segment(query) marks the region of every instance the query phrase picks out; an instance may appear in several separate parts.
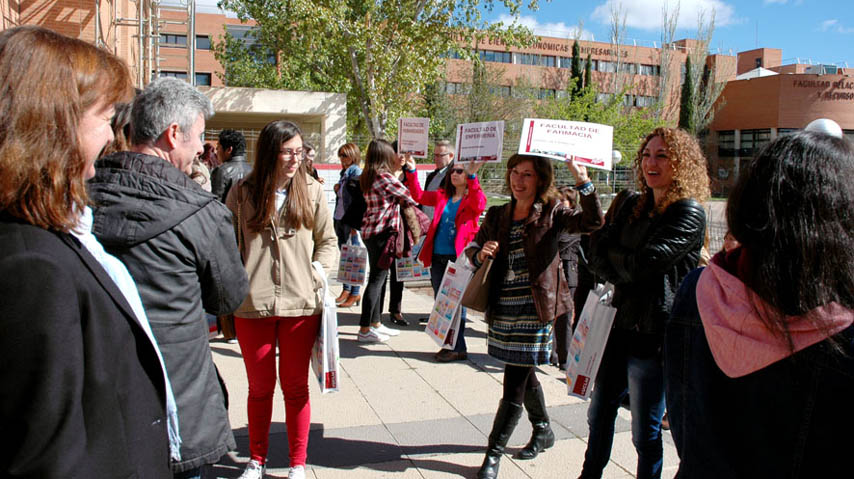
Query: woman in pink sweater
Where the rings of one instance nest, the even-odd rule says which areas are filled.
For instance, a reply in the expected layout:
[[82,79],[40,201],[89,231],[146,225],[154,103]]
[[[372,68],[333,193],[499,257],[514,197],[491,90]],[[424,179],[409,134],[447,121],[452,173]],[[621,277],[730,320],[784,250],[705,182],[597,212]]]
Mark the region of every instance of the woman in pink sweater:
[[[449,262],[453,262],[462,251],[474,238],[479,229],[478,221],[486,206],[486,199],[475,173],[483,163],[470,162],[464,166],[451,163],[441,187],[436,191],[423,191],[417,179],[414,161],[410,159],[404,168],[406,176],[406,184],[414,200],[420,204],[435,207],[433,218],[418,257],[425,267],[431,267],[431,281],[435,296],[438,292],[446,266]],[[467,349],[464,336],[466,311],[464,307],[461,313],[460,330],[453,350],[442,349],[434,356],[438,362],[447,362],[467,359]]]

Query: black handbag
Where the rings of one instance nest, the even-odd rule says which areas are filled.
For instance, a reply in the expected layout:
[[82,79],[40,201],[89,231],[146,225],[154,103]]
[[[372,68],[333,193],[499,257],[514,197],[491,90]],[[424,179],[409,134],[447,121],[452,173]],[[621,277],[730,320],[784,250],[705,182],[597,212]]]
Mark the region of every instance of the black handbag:
[[364,216],[367,209],[367,204],[360,186],[360,177],[356,176],[348,180],[344,185],[351,199],[350,204],[341,220],[346,225],[354,229],[361,230]]

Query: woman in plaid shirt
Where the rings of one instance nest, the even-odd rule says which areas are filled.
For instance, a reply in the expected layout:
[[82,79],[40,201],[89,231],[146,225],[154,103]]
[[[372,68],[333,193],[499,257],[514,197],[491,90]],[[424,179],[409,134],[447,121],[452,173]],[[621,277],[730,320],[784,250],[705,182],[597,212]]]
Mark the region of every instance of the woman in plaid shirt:
[[391,172],[394,168],[393,162],[398,161],[394,150],[389,143],[383,140],[373,140],[368,147],[365,167],[360,179],[360,184],[367,206],[362,225],[362,236],[368,251],[370,270],[367,286],[363,297],[359,336],[359,342],[384,342],[391,336],[397,336],[400,331],[388,328],[381,324],[381,314],[385,291],[386,279],[390,270],[379,268],[379,260],[387,241],[393,232],[402,232],[402,222],[399,205],[417,205],[410,195],[408,190]]

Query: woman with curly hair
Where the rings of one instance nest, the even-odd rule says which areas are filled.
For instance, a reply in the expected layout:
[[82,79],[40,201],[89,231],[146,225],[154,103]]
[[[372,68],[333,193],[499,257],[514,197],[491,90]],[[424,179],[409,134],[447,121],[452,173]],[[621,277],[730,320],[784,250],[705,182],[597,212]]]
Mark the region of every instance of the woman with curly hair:
[[669,315],[675,293],[683,278],[697,266],[704,240],[705,212],[701,204],[709,195],[706,161],[695,139],[683,130],[662,127],[656,129],[644,139],[634,162],[638,192],[623,191],[615,199],[606,215],[605,227],[591,235],[590,268],[601,278],[616,285],[612,304],[617,310],[614,328],[611,332],[596,380],[588,415],[590,433],[581,478],[599,478],[610,457],[617,411],[626,393],[631,397],[632,437],[638,455],[637,478],[660,478],[662,466],[661,420],[665,409],[662,349],[665,322]]

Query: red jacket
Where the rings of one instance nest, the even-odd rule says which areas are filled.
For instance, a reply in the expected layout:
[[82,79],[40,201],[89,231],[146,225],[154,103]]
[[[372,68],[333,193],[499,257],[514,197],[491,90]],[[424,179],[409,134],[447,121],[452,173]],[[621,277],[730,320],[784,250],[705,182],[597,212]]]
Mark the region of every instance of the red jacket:
[[[486,206],[486,198],[481,188],[477,177],[467,179],[468,192],[462,199],[455,218],[456,237],[454,243],[456,254],[459,255],[463,250],[475,237],[479,228],[478,221]],[[443,212],[448,199],[442,189],[435,191],[423,191],[417,179],[416,171],[406,171],[406,184],[414,200],[420,204],[435,207],[433,218],[422,248],[419,255],[419,260],[427,267],[431,266],[435,234]],[[447,174],[451,174],[450,170]]]

